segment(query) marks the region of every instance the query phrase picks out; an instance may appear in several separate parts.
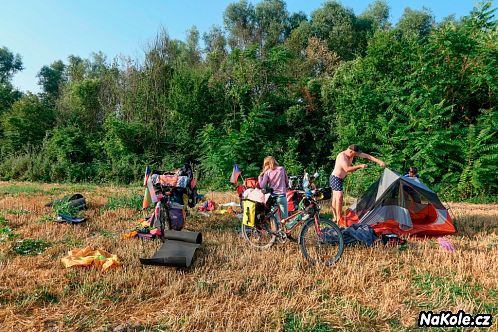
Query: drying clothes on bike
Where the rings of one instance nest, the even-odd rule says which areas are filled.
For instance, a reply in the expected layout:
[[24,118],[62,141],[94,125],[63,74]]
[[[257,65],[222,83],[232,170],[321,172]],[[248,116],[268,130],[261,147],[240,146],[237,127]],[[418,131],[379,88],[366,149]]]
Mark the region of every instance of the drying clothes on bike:
[[130,239],[136,237],[147,239],[154,239],[160,236],[161,232],[159,228],[150,226],[152,225],[154,219],[154,215],[144,219],[140,219],[136,225],[134,230],[123,235],[122,238],[125,239]]
[[261,189],[255,188],[249,188],[243,192],[242,197],[243,200],[249,200],[251,201],[260,203],[265,204],[270,196],[270,194],[265,194]]

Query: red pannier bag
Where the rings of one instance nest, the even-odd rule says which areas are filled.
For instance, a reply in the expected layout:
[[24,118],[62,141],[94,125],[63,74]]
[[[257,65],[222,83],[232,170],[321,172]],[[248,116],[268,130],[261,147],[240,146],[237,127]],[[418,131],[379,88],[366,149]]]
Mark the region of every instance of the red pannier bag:
[[296,190],[289,190],[286,192],[286,196],[288,207],[288,212],[293,212],[297,210],[298,208],[299,203],[298,198],[298,194]]

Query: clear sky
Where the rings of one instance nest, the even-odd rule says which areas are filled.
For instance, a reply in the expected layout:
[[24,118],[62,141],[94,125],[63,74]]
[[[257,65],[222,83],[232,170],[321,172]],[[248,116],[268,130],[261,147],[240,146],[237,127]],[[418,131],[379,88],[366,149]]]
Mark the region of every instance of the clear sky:
[[[36,76],[42,66],[48,65],[57,60],[66,61],[70,54],[86,58],[93,52],[102,51],[110,60],[121,54],[140,60],[148,42],[153,39],[161,28],[165,29],[172,38],[184,40],[188,29],[195,25],[201,34],[208,31],[212,25],[223,25],[223,12],[228,4],[235,1],[223,0],[0,0],[0,47],[6,47],[11,51],[21,55],[25,69],[14,76],[13,84],[24,91],[40,92]],[[396,23],[405,8],[420,9],[424,7],[431,9],[437,21],[451,14],[461,17],[468,14],[477,2],[472,0],[441,0],[437,1],[421,0],[387,0],[391,10],[391,22]],[[287,11],[292,12],[303,11],[308,15],[322,4],[324,0],[287,0]],[[362,13],[373,0],[341,0],[341,4],[353,9],[356,14]]]

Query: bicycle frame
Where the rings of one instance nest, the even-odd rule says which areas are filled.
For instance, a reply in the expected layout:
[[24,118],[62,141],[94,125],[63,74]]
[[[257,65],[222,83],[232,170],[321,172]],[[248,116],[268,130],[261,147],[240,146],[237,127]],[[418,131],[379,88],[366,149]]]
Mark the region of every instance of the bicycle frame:
[[[271,217],[277,214],[280,221],[280,230],[284,232],[288,235],[295,229],[303,224],[308,218],[304,219],[305,215],[310,212],[305,209],[299,210],[286,218],[282,218],[282,212],[277,203],[271,210],[267,217]],[[320,209],[317,202],[310,198],[310,206],[314,207],[315,211],[312,217],[315,219],[315,225],[317,232],[320,236],[323,235],[318,225],[319,217],[319,211]],[[299,215],[304,216],[299,220],[288,230],[284,225]]]
[[[306,197],[300,204],[301,209],[293,213],[286,218],[282,218],[282,211],[276,202],[267,202],[266,209],[267,212],[259,217],[260,223],[252,226],[242,223],[242,237],[250,243],[254,247],[261,249],[269,249],[276,241],[283,243],[289,239],[292,231],[301,226],[297,240],[301,252],[307,260],[314,264],[319,262],[327,266],[333,265],[341,256],[344,249],[344,243],[342,234],[340,229],[334,222],[329,219],[320,217],[320,207],[315,197]],[[288,224],[290,222],[294,223],[292,225]],[[280,223],[275,222],[279,219]]]

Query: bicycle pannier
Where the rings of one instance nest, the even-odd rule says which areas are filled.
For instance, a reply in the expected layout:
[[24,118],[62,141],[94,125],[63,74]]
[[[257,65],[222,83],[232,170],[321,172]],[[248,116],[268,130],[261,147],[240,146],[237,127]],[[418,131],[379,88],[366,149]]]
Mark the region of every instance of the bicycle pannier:
[[256,204],[258,203],[248,200],[243,200],[243,221],[242,219],[243,224],[250,227],[254,227],[255,223],[256,213]]
[[185,221],[185,210],[183,209],[170,208],[169,210],[169,214],[171,223],[171,229],[179,231],[183,228]]

